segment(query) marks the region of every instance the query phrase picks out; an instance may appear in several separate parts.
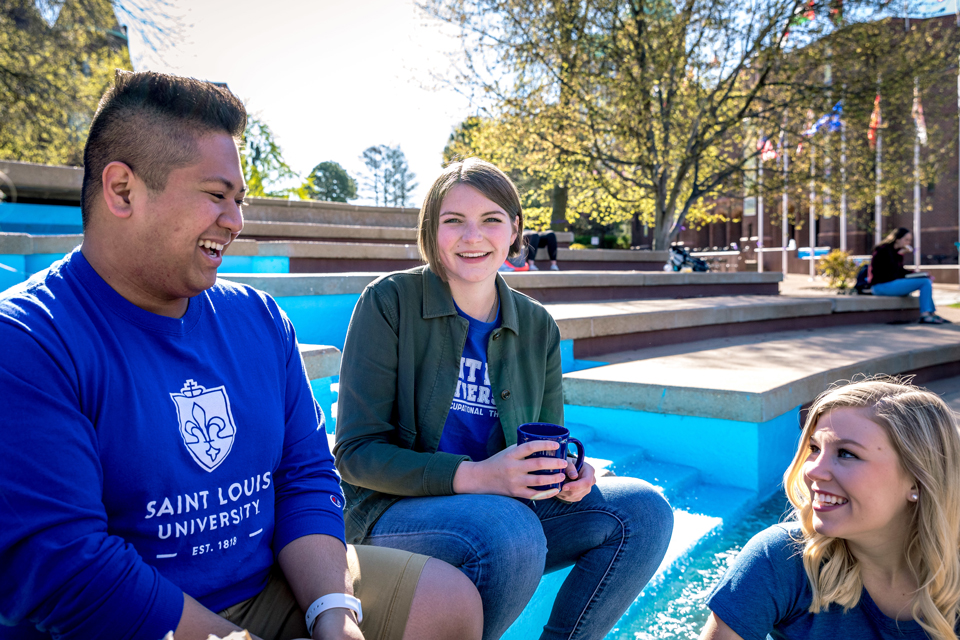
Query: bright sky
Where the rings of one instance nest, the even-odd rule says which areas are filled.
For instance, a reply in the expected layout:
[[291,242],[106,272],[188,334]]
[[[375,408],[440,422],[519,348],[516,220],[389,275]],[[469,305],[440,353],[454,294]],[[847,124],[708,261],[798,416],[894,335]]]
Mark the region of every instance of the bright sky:
[[[419,13],[411,0],[170,0],[171,13],[179,15],[184,25],[174,46],[155,53],[146,49],[131,28],[131,50],[136,70],[150,69],[227,83],[246,104],[249,111],[260,115],[273,131],[290,166],[304,177],[319,161],[338,161],[359,183],[363,166],[359,157],[363,150],[375,144],[400,145],[418,182],[411,204],[418,207],[429,184],[439,174],[442,150],[455,125],[473,112],[466,100],[449,87],[429,88],[438,84],[431,75],[446,70],[458,43]],[[365,204],[362,198],[352,203]]]
[[[338,161],[360,184],[364,166],[359,158],[365,148],[376,144],[401,145],[418,183],[410,204],[418,207],[427,188],[439,171],[442,150],[455,125],[477,110],[450,87],[437,82],[433,76],[446,72],[459,44],[438,24],[423,17],[409,0],[166,0],[184,24],[175,45],[155,53],[145,47],[132,29],[130,46],[136,70],[151,69],[228,83],[252,113],[259,114],[275,134],[289,165],[304,177],[319,161]],[[908,6],[911,14],[939,15],[956,11],[957,0],[916,0],[903,4],[891,3],[892,12]],[[356,204],[370,203],[362,189]]]

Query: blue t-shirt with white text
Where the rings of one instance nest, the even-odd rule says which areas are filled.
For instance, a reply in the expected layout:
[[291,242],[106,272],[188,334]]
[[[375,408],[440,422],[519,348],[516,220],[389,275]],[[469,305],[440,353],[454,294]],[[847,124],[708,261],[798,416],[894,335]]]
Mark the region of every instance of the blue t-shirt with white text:
[[469,316],[457,307],[458,314],[469,322],[468,335],[461,358],[457,388],[444,427],[438,447],[438,451],[470,456],[472,461],[482,461],[501,451],[506,446],[495,402],[492,396],[487,361],[487,346],[490,335],[500,324],[500,315],[498,307],[497,318],[492,322],[483,322]]

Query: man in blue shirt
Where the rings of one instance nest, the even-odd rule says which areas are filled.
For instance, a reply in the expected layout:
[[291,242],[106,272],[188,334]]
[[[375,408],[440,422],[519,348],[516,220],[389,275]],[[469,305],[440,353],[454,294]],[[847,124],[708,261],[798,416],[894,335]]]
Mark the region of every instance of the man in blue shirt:
[[213,84],[160,74],[118,72],[116,85],[102,99],[85,148],[82,200],[84,239],[81,247],[43,273],[0,295],[0,523],[0,638],[160,638],[172,630],[178,640],[228,634],[241,627],[268,638],[390,639],[479,637],[482,613],[475,588],[457,569],[427,557],[344,545],[343,498],[323,427],[323,414],[314,402],[291,323],[270,297],[248,287],[216,282],[223,252],[241,231],[245,187],[236,144],[245,128],[246,112],[234,94]]

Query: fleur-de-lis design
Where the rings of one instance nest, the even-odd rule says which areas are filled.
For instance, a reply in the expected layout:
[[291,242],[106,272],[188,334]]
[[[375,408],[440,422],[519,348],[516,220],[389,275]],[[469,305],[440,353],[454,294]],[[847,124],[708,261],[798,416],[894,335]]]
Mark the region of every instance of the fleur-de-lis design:
[[214,416],[208,421],[206,417],[206,412],[200,404],[194,402],[192,410],[192,414],[193,420],[188,420],[185,424],[186,430],[197,438],[197,442],[201,441],[205,442],[208,446],[205,453],[210,457],[211,461],[215,461],[221,450],[213,445],[213,438],[221,436],[221,431],[226,425],[224,421],[219,416]]

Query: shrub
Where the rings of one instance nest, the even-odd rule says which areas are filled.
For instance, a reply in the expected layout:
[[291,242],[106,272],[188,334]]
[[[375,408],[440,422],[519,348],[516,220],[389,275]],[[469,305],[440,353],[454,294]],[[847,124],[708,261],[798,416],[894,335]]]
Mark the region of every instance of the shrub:
[[858,270],[858,265],[850,258],[849,254],[838,249],[836,249],[820,259],[818,266],[818,273],[825,276],[830,279],[829,287],[842,291],[848,288],[851,280],[855,280]]

